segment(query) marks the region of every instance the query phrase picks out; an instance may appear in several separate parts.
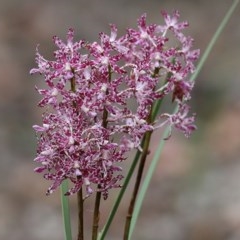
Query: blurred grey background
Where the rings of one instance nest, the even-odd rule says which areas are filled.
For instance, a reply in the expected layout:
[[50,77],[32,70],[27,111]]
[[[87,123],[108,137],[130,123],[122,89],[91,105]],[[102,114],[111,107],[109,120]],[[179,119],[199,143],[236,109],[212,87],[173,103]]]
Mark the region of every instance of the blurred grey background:
[[[109,23],[117,23],[120,35],[128,27],[136,27],[136,19],[146,11],[148,23],[163,22],[160,11],[164,9],[168,11],[175,9],[180,11],[182,20],[188,20],[190,24],[187,33],[195,38],[195,48],[199,48],[203,52],[232,1],[228,0],[181,0],[127,0],[118,1],[108,0],[51,0],[47,1],[25,0],[0,0],[0,7],[0,240],[63,240],[60,199],[58,191],[50,197],[45,197],[45,192],[50,183],[45,181],[42,176],[33,172],[36,142],[31,125],[42,122],[40,110],[36,107],[39,97],[34,89],[35,85],[41,82],[42,78],[29,75],[29,70],[35,66],[35,47],[39,43],[41,53],[47,58],[52,58],[53,45],[51,39],[54,34],[64,39],[69,26],[75,28],[77,39],[96,40],[100,31],[109,32]],[[198,129],[188,141],[176,131],[166,145],[143,206],[133,239],[146,240],[240,240],[240,74],[240,29],[239,25],[240,5],[234,14],[213,50],[196,82],[192,102],[192,110],[197,113],[197,121]],[[124,217],[126,213],[126,207],[130,196],[130,192],[125,198],[111,229],[106,239],[122,239]],[[107,216],[111,205],[118,191],[111,193],[108,201],[103,202],[101,214],[102,224]],[[86,228],[91,225],[92,207],[92,197],[86,201]],[[76,234],[76,198],[71,196],[73,233]],[[156,149],[160,133],[156,133],[153,137],[152,150]],[[86,232],[86,239],[91,238]]]

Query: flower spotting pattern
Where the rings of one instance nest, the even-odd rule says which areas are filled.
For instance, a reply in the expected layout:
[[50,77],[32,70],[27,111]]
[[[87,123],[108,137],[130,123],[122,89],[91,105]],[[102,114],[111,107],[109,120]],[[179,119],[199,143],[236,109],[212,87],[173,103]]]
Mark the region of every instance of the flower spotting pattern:
[[[179,14],[176,10],[172,15],[162,12],[165,23],[160,25],[146,23],[146,13],[139,18],[137,29],[129,28],[123,36],[117,37],[117,29],[115,25],[110,25],[110,35],[99,33],[99,41],[91,43],[83,41],[74,42],[74,29],[69,29],[66,42],[55,36],[53,40],[57,48],[54,54],[54,61],[46,60],[36,49],[36,62],[38,66],[30,71],[31,74],[38,73],[44,77],[46,85],[45,89],[35,88],[42,97],[38,106],[44,108],[42,125],[33,125],[38,137],[37,155],[35,161],[41,165],[34,170],[44,174],[44,179],[51,180],[52,184],[46,192],[50,194],[59,187],[63,180],[68,179],[73,183],[66,195],[74,194],[84,187],[86,197],[90,195],[95,191],[101,191],[106,200],[109,189],[119,187],[122,177],[120,163],[125,160],[128,152],[135,148],[141,150],[140,142],[145,133],[168,124],[180,130],[188,137],[195,128],[193,116],[188,117],[189,107],[187,103],[190,98],[193,83],[188,80],[189,76],[194,70],[194,61],[198,59],[199,50],[192,50],[193,38],[183,35],[183,30],[188,26],[188,22],[179,22]],[[165,112],[160,113],[156,119],[151,119],[153,105],[170,94],[173,103],[178,104],[178,111],[172,114]]]

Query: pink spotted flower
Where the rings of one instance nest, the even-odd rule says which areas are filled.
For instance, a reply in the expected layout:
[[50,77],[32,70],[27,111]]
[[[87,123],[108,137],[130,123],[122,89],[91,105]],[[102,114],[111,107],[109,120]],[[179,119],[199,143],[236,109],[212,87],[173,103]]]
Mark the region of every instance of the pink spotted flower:
[[[74,194],[84,187],[86,197],[90,195],[95,191],[101,191],[106,199],[109,189],[121,186],[122,173],[121,162],[126,161],[128,152],[133,149],[141,149],[140,143],[145,133],[168,124],[180,130],[188,137],[195,128],[194,121],[194,116],[188,116],[189,108],[187,104],[191,97],[193,83],[188,80],[189,76],[194,70],[194,63],[199,55],[199,50],[192,50],[193,38],[183,35],[183,30],[189,25],[185,22],[179,22],[179,13],[175,11],[172,15],[163,12],[165,25],[147,24],[145,14],[138,19],[138,29],[128,29],[123,36],[118,37],[116,25],[111,25],[111,34],[100,33],[98,42],[73,41],[74,33],[73,29],[68,30],[66,43],[57,37],[52,38],[57,49],[54,53],[54,60],[46,60],[39,52],[37,47],[36,60],[37,68],[33,68],[30,73],[40,73],[44,78],[47,87],[43,89],[35,88],[42,97],[38,106],[45,108],[42,118],[43,124],[33,126],[38,136],[37,155],[34,161],[41,165],[34,170],[43,174],[44,178],[52,182],[46,193],[51,193],[59,187],[63,180],[68,179],[73,183],[66,195]],[[170,94],[172,102],[178,105],[178,111],[173,114],[162,111],[156,119],[151,119],[153,105]],[[172,32],[171,36],[175,36],[177,44],[171,45],[168,38],[168,32]]]

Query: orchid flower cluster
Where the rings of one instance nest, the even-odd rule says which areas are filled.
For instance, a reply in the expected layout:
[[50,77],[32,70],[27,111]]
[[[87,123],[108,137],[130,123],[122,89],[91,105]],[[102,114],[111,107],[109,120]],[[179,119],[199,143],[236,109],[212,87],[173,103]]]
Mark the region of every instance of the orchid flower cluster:
[[[42,165],[34,170],[44,174],[44,178],[53,181],[46,194],[53,193],[65,179],[71,180],[72,185],[65,195],[72,195],[84,187],[86,197],[97,191],[102,192],[105,199],[107,198],[109,189],[121,186],[120,182],[122,178],[120,163],[127,159],[127,153],[133,149],[141,150],[141,141],[145,133],[167,125],[177,128],[188,137],[195,128],[194,121],[194,115],[188,116],[189,108],[188,103],[193,85],[188,78],[194,70],[194,61],[198,59],[199,50],[192,50],[193,38],[183,35],[183,30],[188,26],[188,22],[179,22],[179,14],[176,10],[172,15],[162,12],[165,22],[161,25],[152,24],[147,26],[145,13],[138,19],[138,29],[127,29],[125,35],[117,37],[117,29],[115,25],[110,25],[111,31],[110,35],[99,33],[99,42],[73,41],[74,29],[69,29],[66,43],[55,36],[53,40],[58,49],[54,53],[55,60],[50,61],[41,56],[37,47],[36,60],[38,67],[31,70],[31,74],[38,73],[44,76],[47,87],[43,89],[36,88],[42,98],[38,105],[44,108],[43,119],[43,125],[33,125],[38,137],[38,147],[35,161]],[[178,111],[174,113],[165,112],[159,114],[156,119],[151,118],[153,104],[169,95],[174,103],[178,104]]]

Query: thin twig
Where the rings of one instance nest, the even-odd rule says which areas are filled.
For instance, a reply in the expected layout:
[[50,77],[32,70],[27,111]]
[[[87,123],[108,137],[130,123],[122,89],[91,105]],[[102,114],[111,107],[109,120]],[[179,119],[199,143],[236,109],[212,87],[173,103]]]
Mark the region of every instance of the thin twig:
[[100,213],[99,208],[100,208],[101,192],[97,192],[96,195],[95,203],[94,212],[93,222],[92,229],[92,240],[96,240],[98,235],[98,229],[99,225]]
[[84,203],[83,199],[83,195],[82,188],[78,191],[77,195],[78,211],[78,240],[84,240],[84,211],[83,203]]
[[[150,131],[145,134],[145,137],[143,145],[143,150],[141,156],[138,170],[136,179],[132,196],[128,210],[128,212],[126,218],[125,226],[124,231],[124,235],[123,239],[126,240],[128,240],[129,236],[129,232],[132,218],[132,216],[136,200],[140,185],[144,168],[147,156],[149,153],[149,148],[152,131]],[[148,123],[151,123],[152,119],[151,120],[152,112],[152,108],[151,108],[148,119],[147,120]]]

